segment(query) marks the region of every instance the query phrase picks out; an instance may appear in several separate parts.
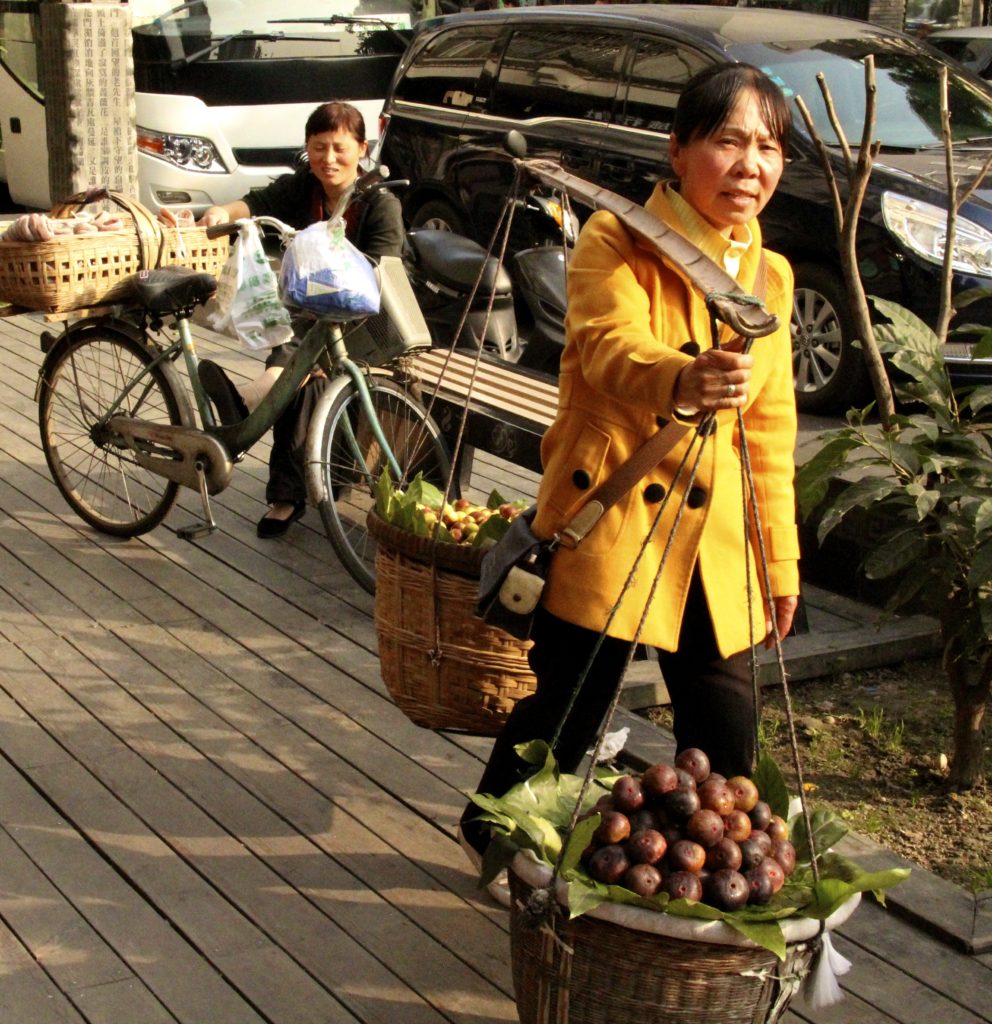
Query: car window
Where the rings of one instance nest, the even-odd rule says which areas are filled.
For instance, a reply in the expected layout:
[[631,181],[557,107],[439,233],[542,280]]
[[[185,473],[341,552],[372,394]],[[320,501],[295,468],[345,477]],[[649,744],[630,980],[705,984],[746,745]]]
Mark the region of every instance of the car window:
[[609,32],[584,30],[550,25],[513,32],[501,62],[490,109],[495,115],[525,120],[544,117],[569,118],[610,123],[626,45],[624,38]]
[[638,39],[631,61],[627,91],[614,122],[618,125],[664,133],[670,131],[676,103],[679,95],[692,75],[711,63],[698,54],[666,40],[649,38]]
[[817,130],[828,144],[837,144],[816,79],[817,72],[823,72],[848,142],[855,143],[861,138],[865,107],[864,56],[874,53],[876,70],[876,136],[884,146],[912,149],[942,145],[938,80],[940,65],[948,66],[948,96],[953,139],[959,140],[992,137],[992,95],[986,86],[958,65],[950,65],[909,38],[882,36],[809,43],[808,39],[791,44],[739,44],[730,51],[735,58],[759,65],[784,87],[789,98],[801,95],[813,115]]
[[931,39],[927,41],[945,53],[957,60],[962,61],[974,59],[975,54],[970,50],[969,41],[964,39],[949,38],[947,39]]
[[395,99],[438,106],[469,107],[475,95],[477,81],[499,33],[499,25],[473,26],[470,31],[458,29],[441,34],[417,53],[412,63],[396,86],[394,93]]

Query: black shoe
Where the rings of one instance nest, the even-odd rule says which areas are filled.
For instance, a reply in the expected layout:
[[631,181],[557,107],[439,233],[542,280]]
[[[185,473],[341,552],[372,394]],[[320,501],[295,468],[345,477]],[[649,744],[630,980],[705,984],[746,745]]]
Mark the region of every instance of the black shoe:
[[288,530],[291,524],[298,520],[304,515],[306,508],[306,502],[294,502],[293,512],[285,519],[274,518],[267,515],[260,519],[257,525],[257,536],[266,540],[284,535]]
[[230,425],[238,423],[248,417],[249,411],[243,399],[234,384],[219,365],[207,358],[198,362],[198,376],[204,390],[213,403],[222,425]]

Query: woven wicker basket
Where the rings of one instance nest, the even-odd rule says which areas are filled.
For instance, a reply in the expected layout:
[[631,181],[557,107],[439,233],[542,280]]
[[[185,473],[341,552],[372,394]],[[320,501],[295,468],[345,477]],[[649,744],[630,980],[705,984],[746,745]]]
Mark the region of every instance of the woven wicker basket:
[[158,222],[154,215],[137,201],[113,192],[94,193],[82,193],[52,208],[48,216],[66,219],[87,204],[106,197],[127,213],[133,223],[127,230],[63,236],[44,242],[0,241],[0,298],[18,307],[49,313],[71,311],[115,301],[127,295],[126,279],[141,270],[170,265],[180,265],[218,275],[228,257],[228,238],[208,239],[204,228],[170,228]]
[[[510,871],[512,972],[520,1024],[617,1024],[622,1021],[650,1024],[770,1024],[779,1021],[809,970],[817,944],[818,922],[804,917],[785,924],[786,958],[782,962],[769,950],[749,942],[723,921],[702,922],[617,904],[607,904],[569,921],[566,914],[557,915],[555,930],[533,927],[523,909],[530,892],[550,879],[550,870],[518,854]],[[860,902],[856,895],[826,922],[828,931],[846,920]]]
[[532,693],[536,684],[526,658],[530,645],[490,626],[474,614],[482,552],[457,545],[438,545],[386,524],[373,512],[369,517],[369,531],[377,540],[375,617],[382,677],[395,704],[416,724],[427,728],[458,731],[485,736],[496,736],[516,701]]

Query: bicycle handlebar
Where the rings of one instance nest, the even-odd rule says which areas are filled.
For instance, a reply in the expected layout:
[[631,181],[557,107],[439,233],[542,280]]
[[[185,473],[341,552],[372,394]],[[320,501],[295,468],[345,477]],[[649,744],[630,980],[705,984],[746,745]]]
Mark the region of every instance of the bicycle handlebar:
[[[389,180],[389,168],[384,165],[378,165],[358,177],[339,197],[331,214],[330,220],[342,216],[348,205],[356,197],[380,189],[392,189],[409,186],[410,179],[401,179]],[[206,228],[207,238],[212,239],[226,235],[231,236],[237,234],[240,225],[247,220],[251,220],[258,224],[271,226],[279,233],[284,242],[290,240],[296,233],[296,229],[273,217],[261,215],[256,217],[244,218],[213,225]]]

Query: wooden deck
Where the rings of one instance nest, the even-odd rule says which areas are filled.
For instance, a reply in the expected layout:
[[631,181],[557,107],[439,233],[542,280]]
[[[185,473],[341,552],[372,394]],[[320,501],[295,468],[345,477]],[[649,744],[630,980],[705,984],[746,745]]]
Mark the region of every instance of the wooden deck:
[[[231,487],[214,501],[219,532],[190,544],[174,532],[196,516],[196,496],[186,492],[164,526],[138,540],[118,542],[89,530],[69,511],[50,480],[38,440],[34,392],[41,322],[23,316],[1,322],[0,630],[0,1023],[5,1024],[308,1024],[482,1024],[514,1020],[506,913],[480,894],[453,837],[465,790],[476,782],[488,742],[440,735],[413,727],[389,702],[379,678],[371,601],[338,566],[313,511],[281,541],[258,541],[253,525],[263,511],[266,449],[261,445],[242,462]],[[965,956],[895,916],[866,903],[843,930],[837,945],[854,963],[842,1004],[822,1013],[794,1005],[789,1024],[974,1024],[992,1021],[992,956]],[[208,351],[245,376],[254,373],[256,360],[219,339]],[[475,465],[480,489],[489,489],[482,459]]]

